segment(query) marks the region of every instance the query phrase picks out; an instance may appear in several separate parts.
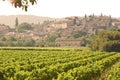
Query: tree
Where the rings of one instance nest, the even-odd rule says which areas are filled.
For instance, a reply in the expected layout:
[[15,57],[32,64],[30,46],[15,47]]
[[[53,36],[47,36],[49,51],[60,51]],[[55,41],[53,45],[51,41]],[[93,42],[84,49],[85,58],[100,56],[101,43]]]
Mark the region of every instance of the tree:
[[22,24],[18,25],[17,29],[20,33],[21,32],[25,30],[31,30],[32,28],[32,26],[28,23],[20,23]]
[[96,39],[93,40],[92,47],[93,50],[105,51],[109,51],[109,52],[113,51],[120,52],[120,32],[116,30],[107,30],[100,32],[96,38]]
[[9,41],[16,41],[16,38],[12,36],[9,38]]
[[1,37],[0,40],[2,41],[6,41],[6,38],[5,37]]
[[53,46],[51,47],[55,46],[55,41],[57,37],[57,35],[48,35],[45,40],[46,45],[44,46]]
[[39,41],[37,44],[37,46],[42,47],[46,46],[45,45],[45,41],[43,40]]
[[101,12],[101,17],[103,17],[103,14]]
[[87,19],[87,15],[85,13],[85,19]]
[[18,22],[18,18],[16,16],[15,23],[15,27],[17,28],[19,23]]
[[87,33],[83,31],[75,30],[76,31],[72,31],[71,36],[71,37],[76,38],[78,38],[86,35]]
[[[6,1],[10,1],[11,4],[14,5],[15,8],[19,7],[20,8],[21,8],[26,11],[27,11],[27,10],[29,6],[29,5],[33,5],[38,2],[35,0],[8,0]],[[2,0],[5,1],[7,0]]]
[[46,39],[46,41],[50,42],[54,42],[56,40],[57,36],[55,35],[48,35]]
[[35,45],[35,41],[32,39],[26,39],[24,42],[24,46],[34,46]]

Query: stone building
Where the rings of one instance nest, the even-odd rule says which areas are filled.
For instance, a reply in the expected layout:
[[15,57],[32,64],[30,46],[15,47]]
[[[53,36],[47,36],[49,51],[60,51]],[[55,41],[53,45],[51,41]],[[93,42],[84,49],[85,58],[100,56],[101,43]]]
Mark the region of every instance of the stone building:
[[6,32],[10,31],[10,27],[5,25],[0,25],[0,33],[1,31],[5,32],[8,31]]
[[51,26],[54,28],[59,29],[64,29],[68,27],[68,26],[66,22],[57,22],[55,24],[54,22]]
[[55,42],[57,47],[79,47],[84,45],[84,41],[83,41],[80,39],[65,39],[59,38],[58,40],[57,38]]
[[79,20],[72,18],[67,18],[61,21],[58,21],[51,24],[50,26],[56,29],[63,29],[67,28],[71,26],[73,26],[77,23],[78,26],[80,24]]
[[112,26],[114,27],[111,28],[118,29],[116,28],[120,29],[120,21],[115,21],[117,22],[112,22]]

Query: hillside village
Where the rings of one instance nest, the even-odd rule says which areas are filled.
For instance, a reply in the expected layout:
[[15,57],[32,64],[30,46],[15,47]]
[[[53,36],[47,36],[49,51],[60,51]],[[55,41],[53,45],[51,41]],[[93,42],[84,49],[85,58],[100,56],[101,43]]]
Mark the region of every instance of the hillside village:
[[[31,29],[27,29],[20,31],[17,30],[20,24],[16,27],[12,28],[4,24],[1,24],[0,27],[0,46],[41,46],[58,46],[56,47],[65,46],[77,46],[75,47],[83,46],[87,46],[85,45],[89,44],[91,38],[97,35],[100,31],[108,29],[120,29],[120,22],[117,18],[113,18],[110,16],[105,16],[101,14],[100,16],[95,16],[94,14],[92,15],[86,15],[82,17],[75,16],[71,17],[67,17],[63,19],[59,20],[46,20],[42,23],[34,24],[36,23],[29,23],[32,27]],[[24,42],[26,42],[26,44],[27,45],[20,45]],[[18,21],[19,23],[19,19],[18,17]],[[30,42],[27,42],[28,41],[32,41]],[[7,42],[7,45],[6,44]]]

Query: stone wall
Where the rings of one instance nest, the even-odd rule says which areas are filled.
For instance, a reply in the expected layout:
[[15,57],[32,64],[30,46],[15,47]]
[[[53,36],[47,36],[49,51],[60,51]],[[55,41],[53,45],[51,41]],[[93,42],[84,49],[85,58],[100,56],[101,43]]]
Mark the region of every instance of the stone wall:
[[80,39],[56,39],[55,43],[56,41],[56,46],[61,47],[80,47],[82,44],[82,40]]

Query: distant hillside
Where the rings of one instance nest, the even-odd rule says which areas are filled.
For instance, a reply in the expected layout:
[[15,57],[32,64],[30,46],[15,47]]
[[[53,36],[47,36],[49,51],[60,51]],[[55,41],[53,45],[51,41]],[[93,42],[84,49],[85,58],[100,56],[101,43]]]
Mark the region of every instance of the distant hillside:
[[[6,16],[1,17],[0,29],[0,46],[40,46],[42,47],[47,46],[45,47],[54,46],[72,46],[70,47],[77,45],[75,44],[82,44],[78,46],[86,46],[91,45],[92,40],[97,36],[100,31],[113,29],[114,30],[118,30],[119,32],[120,26],[120,21],[116,18],[113,19],[111,16],[103,16],[87,15],[89,16],[79,17],[75,16],[63,18],[56,19],[43,17],[34,16],[11,16],[5,17]],[[22,28],[11,28],[5,24],[10,24],[14,27],[15,23],[15,21],[16,17],[19,19],[19,23],[24,22],[33,23],[35,24],[31,24],[32,28],[30,29],[27,28],[27,26],[21,27]],[[38,23],[42,23],[43,24],[38,24]],[[78,42],[79,39],[79,43]],[[44,21],[46,22],[43,22]],[[4,22],[4,25],[3,23]]]
[[0,16],[0,24],[3,24],[8,25],[13,28],[15,24],[15,22],[16,16],[18,18],[19,22],[20,23],[24,22],[33,23],[38,24],[36,23],[41,23],[46,20],[56,20],[54,18],[44,17],[37,16],[29,15],[12,15],[10,16]]

